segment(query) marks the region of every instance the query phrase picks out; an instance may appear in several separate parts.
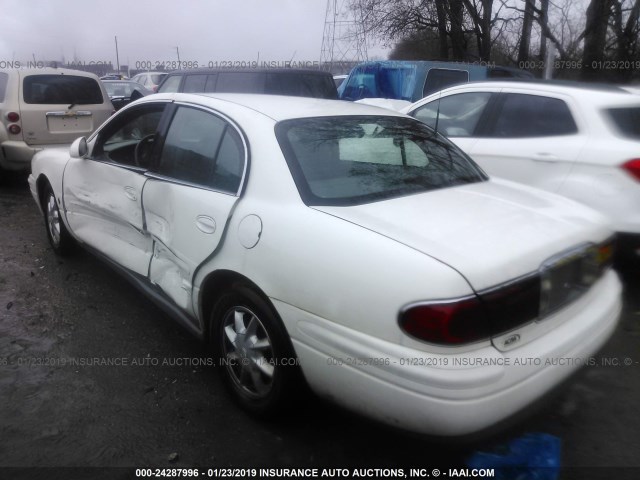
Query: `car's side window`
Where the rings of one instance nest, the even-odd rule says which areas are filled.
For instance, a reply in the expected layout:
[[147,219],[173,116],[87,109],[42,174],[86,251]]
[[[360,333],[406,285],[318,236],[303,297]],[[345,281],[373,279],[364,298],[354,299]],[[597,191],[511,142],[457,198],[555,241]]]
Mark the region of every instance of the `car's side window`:
[[129,166],[148,168],[151,162],[151,154],[157,130],[165,108],[166,104],[153,104],[140,106],[129,110],[125,113],[119,115],[117,120],[109,123],[104,130],[100,132],[93,150],[93,159],[112,162]]
[[175,114],[167,134],[160,160],[157,173],[175,179],[229,193],[237,193],[244,168],[244,147],[238,133],[224,120],[208,112],[194,108],[180,106]]
[[183,75],[171,75],[165,80],[160,89],[160,93],[174,93],[178,92],[182,76]]
[[207,74],[207,79],[206,84],[204,88],[204,92],[207,93],[216,92],[217,74],[209,74],[208,76]]
[[447,87],[462,83],[465,83],[469,81],[469,73],[464,70],[457,70],[433,68],[428,71],[422,95],[424,97],[428,96],[430,93],[442,90]]
[[578,129],[567,104],[561,99],[547,97],[536,95],[508,93],[504,95],[504,101],[502,108],[497,117],[492,136],[502,138],[512,138],[541,137],[567,135],[577,133]]
[[184,93],[201,93],[205,91],[205,86],[207,79],[207,75],[201,74],[197,74],[195,75],[187,75],[184,82],[183,89]]
[[478,122],[492,95],[490,92],[468,92],[444,97],[426,104],[413,111],[411,115],[448,137],[466,137],[473,136]]

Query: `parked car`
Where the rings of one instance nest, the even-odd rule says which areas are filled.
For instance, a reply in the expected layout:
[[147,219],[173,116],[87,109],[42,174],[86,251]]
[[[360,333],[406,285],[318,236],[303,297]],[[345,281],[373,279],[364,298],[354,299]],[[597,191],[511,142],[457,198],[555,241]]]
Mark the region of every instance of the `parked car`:
[[100,77],[100,80],[126,80],[128,79],[125,75],[118,73],[110,73]]
[[621,309],[621,284],[609,265],[611,233],[599,213],[564,198],[506,181],[489,179],[462,151],[415,119],[379,108],[337,101],[264,95],[153,94],[123,108],[90,137],[77,139],[67,151],[49,149],[36,155],[28,184],[43,216],[53,250],[64,254],[76,241],[108,261],[195,335],[210,342],[222,377],[239,404],[254,414],[267,415],[287,406],[303,377],[314,392],[374,419],[417,432],[456,436],[490,426],[533,402],[577,369],[580,361],[558,362],[558,358],[584,359],[595,353],[613,332]]
[[340,99],[353,101],[369,98],[380,98],[400,100],[414,102],[432,93],[452,85],[491,78],[533,78],[532,74],[524,70],[499,66],[488,66],[459,62],[413,61],[391,60],[387,61],[374,61],[362,63],[353,68],[341,87]]
[[102,82],[106,89],[110,99],[115,109],[118,110],[131,102],[143,97],[144,96],[152,94],[153,92],[142,85],[136,82],[129,80],[103,80]]
[[403,110],[446,135],[490,174],[523,183],[569,197],[602,212],[609,218],[618,234],[622,254],[640,258],[640,98],[619,88],[557,82],[482,82],[453,87],[428,97]]
[[0,169],[17,171],[29,170],[34,153],[50,145],[69,144],[78,136],[90,134],[112,114],[114,109],[104,88],[95,74],[75,70],[52,68],[18,69],[0,71]]
[[338,90],[343,83],[348,77],[348,75],[344,74],[340,74],[338,75],[333,75],[334,84]]
[[337,99],[337,92],[332,75],[328,72],[308,69],[268,68],[258,69],[207,69],[181,70],[170,73],[158,88],[159,93],[181,92],[188,93],[248,93],[269,94]]
[[159,86],[164,78],[167,74],[167,72],[158,72],[150,71],[146,72],[140,73],[132,77],[132,81],[134,81],[141,84],[153,92],[156,92]]

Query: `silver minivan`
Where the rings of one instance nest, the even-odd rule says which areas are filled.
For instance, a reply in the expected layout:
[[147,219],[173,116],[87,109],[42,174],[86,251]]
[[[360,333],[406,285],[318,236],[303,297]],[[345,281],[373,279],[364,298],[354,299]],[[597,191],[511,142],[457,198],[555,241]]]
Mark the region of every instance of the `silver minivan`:
[[30,169],[30,163],[34,153],[47,147],[69,144],[76,138],[89,135],[113,113],[114,109],[104,88],[97,76],[92,73],[68,69],[50,68],[0,70],[0,169],[19,171]]

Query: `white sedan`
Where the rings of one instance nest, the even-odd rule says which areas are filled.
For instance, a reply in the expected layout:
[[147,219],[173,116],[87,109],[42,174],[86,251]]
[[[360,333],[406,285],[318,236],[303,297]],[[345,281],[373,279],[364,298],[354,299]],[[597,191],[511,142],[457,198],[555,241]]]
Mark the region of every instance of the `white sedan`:
[[603,213],[611,222],[618,235],[619,245],[626,255],[640,260],[640,97],[615,86],[608,87],[570,82],[478,82],[448,88],[400,110],[424,122],[449,138],[490,174],[560,194],[581,202]]
[[456,436],[484,429],[522,409],[567,377],[600,348],[614,331],[621,307],[621,284],[609,266],[611,232],[599,214],[567,199],[508,182],[489,179],[466,155],[413,118],[374,107],[327,100],[251,95],[160,94],[146,97],[122,109],[89,138],[76,140],[69,150],[47,150],[34,157],[29,183],[42,213],[54,251],[65,254],[77,242],[112,264],[194,334],[209,342],[225,382],[242,407],[257,415],[273,414],[294,398],[300,380],[318,394],[382,422],[417,432]]

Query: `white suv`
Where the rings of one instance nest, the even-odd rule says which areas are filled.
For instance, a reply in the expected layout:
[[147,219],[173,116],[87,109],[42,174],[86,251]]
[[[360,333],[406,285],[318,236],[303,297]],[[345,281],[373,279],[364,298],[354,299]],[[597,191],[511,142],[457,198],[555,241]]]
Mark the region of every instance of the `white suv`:
[[0,169],[19,171],[29,170],[31,160],[35,152],[54,145],[69,144],[77,137],[90,134],[112,114],[114,109],[104,88],[96,75],[91,73],[67,69],[41,68],[42,69],[6,70],[0,71]]
[[592,86],[570,83],[506,82],[481,82],[455,86],[429,96],[401,110],[427,124],[452,140],[490,174],[561,194],[588,205],[606,215],[619,235],[619,244],[625,252],[632,252],[637,259],[640,252],[640,97],[613,86]]

